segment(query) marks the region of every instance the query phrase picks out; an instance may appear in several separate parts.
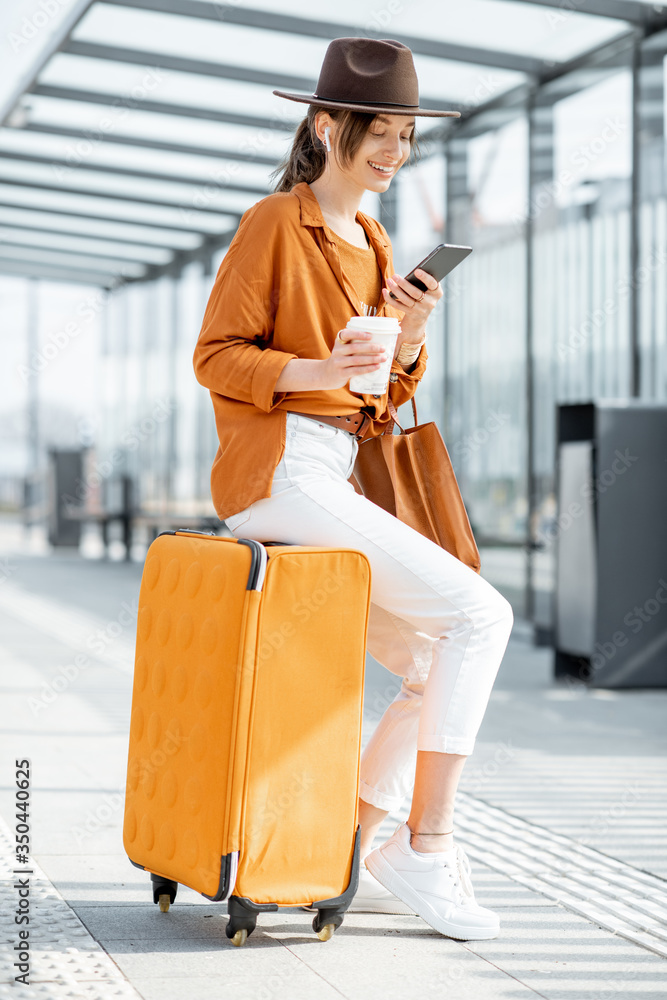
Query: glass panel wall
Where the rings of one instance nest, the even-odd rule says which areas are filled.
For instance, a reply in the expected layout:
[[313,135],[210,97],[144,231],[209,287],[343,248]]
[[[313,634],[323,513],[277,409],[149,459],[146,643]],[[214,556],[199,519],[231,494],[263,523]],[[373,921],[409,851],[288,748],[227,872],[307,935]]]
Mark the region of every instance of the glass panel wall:
[[[426,158],[401,172],[381,205],[369,199],[361,207],[383,220],[393,238],[395,270],[404,274],[440,242],[471,244],[474,253],[444,282],[444,298],[430,321],[428,370],[418,394],[420,418],[440,423],[483,553],[483,574],[508,595],[517,610],[549,628],[555,534],[555,420],[558,403],[638,396],[650,401],[667,398],[667,203],[665,95],[667,31],[640,44],[633,90],[633,42],[628,40],[529,93],[516,94],[458,123],[427,145]],[[218,443],[209,393],[194,378],[192,354],[223,249],[203,264],[191,264],[180,274],[124,285],[93,310],[101,326],[94,455],[105,486],[123,475],[132,477],[138,509],[171,517],[214,514],[210,498],[210,471]],[[18,226],[28,211],[105,211],[109,239],[149,221],[176,226],[169,235],[151,229],[157,249],[166,241],[176,250],[201,237],[180,230],[178,208],[114,203],[113,220],[108,204],[80,190],[62,193],[34,190],[25,195],[8,183],[0,191],[14,205],[4,223]],[[10,332],[28,324],[26,303],[16,306],[13,280],[2,279]],[[181,140],[212,144],[208,131],[220,125],[182,120]],[[220,232],[235,221],[206,207],[196,215],[202,232]],[[6,469],[27,463],[11,449],[12,433],[24,423],[13,418],[5,435]],[[145,122],[139,110],[125,120],[128,133],[140,135]],[[52,302],[40,299],[39,313],[64,325]],[[239,145],[248,131],[240,127],[219,147]],[[56,362],[39,380],[43,394],[58,371]],[[18,364],[19,332],[12,336],[12,364]],[[279,143],[275,136],[259,151],[273,156]],[[162,129],[166,140],[172,119],[163,115]],[[35,97],[37,111],[48,99]],[[238,193],[241,208],[249,200]]]
[[525,112],[521,109],[502,117],[481,115],[462,128],[456,138],[448,143],[448,200],[446,242],[473,246],[473,252],[446,281],[446,345],[445,416],[446,440],[475,532],[482,550],[482,572],[511,599],[521,612],[525,588],[525,556],[522,548],[526,533],[527,503],[526,464],[526,234],[527,172],[528,130]]
[[[383,220],[392,237],[394,270],[405,276],[439,244],[446,241],[444,232],[446,181],[446,166],[443,148],[439,145],[432,151],[428,144],[425,150],[432,153],[408,168],[403,168],[392,183],[396,225],[393,233],[387,219]],[[442,299],[430,317],[427,334],[428,367],[416,397],[420,422],[435,420],[442,426],[444,411],[443,381],[444,377],[444,303]],[[411,405],[401,407],[401,418],[409,427],[413,422]]]
[[626,45],[606,61],[558,79],[539,90],[532,115],[532,181],[529,209],[532,232],[532,368],[534,399],[533,426],[533,501],[531,537],[537,548],[533,557],[534,604],[530,611],[539,625],[550,626],[556,537],[555,458],[557,405],[629,396],[632,391],[631,313],[633,297],[631,261],[632,153],[632,50]]
[[191,359],[213,277],[203,275],[202,264],[193,263],[177,278],[168,275],[151,282],[128,285],[111,295],[106,317],[106,329],[99,390],[103,415],[98,443],[100,459],[113,477],[131,476],[137,510],[141,514],[171,517],[200,515],[215,516],[210,496],[210,469],[217,445],[210,395],[196,382]]

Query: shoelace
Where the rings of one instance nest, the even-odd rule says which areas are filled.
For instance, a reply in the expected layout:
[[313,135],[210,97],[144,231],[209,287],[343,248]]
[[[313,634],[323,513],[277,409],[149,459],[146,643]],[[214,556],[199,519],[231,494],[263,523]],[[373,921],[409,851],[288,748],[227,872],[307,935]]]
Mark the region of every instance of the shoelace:
[[455,845],[455,858],[453,862],[443,861],[443,866],[447,871],[447,873],[454,882],[455,886],[455,903],[464,903],[474,900],[474,892],[470,878],[471,871],[469,861],[465,852],[459,845]]

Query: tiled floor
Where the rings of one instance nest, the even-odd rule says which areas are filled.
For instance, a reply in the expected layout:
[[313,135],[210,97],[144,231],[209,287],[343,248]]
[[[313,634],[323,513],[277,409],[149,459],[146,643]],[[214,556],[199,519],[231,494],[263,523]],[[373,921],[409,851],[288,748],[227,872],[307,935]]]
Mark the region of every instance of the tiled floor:
[[[296,909],[264,914],[246,948],[231,948],[224,935],[225,909],[182,887],[168,915],[153,907],[147,877],[129,865],[120,842],[134,630],[119,617],[137,599],[141,565],[13,553],[13,568],[0,587],[1,743],[0,815],[13,827],[13,764],[16,757],[32,758],[33,850],[44,877],[36,887],[60,914],[54,923],[43,906],[34,941],[44,942],[44,954],[35,958],[33,987],[11,986],[11,961],[0,985],[0,998],[140,997],[158,1000],[224,997],[281,1000],[343,997],[352,1000],[413,997],[455,1000],[536,997],[588,1000],[659,999],[667,995],[667,961],[646,947],[598,925],[592,915],[596,894],[610,897],[600,876],[613,880],[617,903],[627,901],[662,929],[652,904],[667,872],[665,726],[667,692],[590,692],[552,684],[548,651],[529,646],[520,627],[505,659],[475,752],[463,775],[459,839],[469,845],[478,900],[499,910],[502,930],[495,941],[462,943],[443,938],[417,917],[349,914],[331,942],[321,943],[310,928],[311,915]],[[366,736],[377,720],[377,710],[396,687],[396,679],[376,664],[368,664]],[[552,887],[543,876],[553,874],[554,844],[563,848],[562,867]],[[3,929],[11,951],[14,929],[10,920]],[[573,912],[578,897],[590,913]],[[389,833],[401,813],[382,828]],[[11,894],[11,874],[3,889]]]

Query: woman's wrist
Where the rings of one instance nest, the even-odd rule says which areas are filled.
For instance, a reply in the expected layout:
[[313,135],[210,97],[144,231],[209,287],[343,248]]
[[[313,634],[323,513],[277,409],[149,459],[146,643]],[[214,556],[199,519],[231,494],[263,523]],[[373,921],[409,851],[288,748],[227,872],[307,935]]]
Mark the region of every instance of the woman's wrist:
[[292,358],[283,368],[276,382],[274,389],[275,393],[326,389],[330,387],[326,384],[324,361],[315,359],[306,359]]
[[411,368],[415,363],[425,342],[426,338],[425,332],[422,332],[421,338],[417,340],[403,338],[395,355],[395,360],[399,362],[404,368]]

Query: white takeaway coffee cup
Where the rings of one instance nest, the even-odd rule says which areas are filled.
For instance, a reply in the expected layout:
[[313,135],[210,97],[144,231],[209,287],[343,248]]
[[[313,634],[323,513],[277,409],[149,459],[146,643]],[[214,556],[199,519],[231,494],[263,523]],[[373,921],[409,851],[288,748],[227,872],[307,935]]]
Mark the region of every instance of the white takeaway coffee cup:
[[363,316],[354,316],[348,321],[346,329],[355,332],[371,332],[372,340],[368,342],[383,346],[386,354],[386,360],[380,368],[366,374],[353,376],[349,379],[349,387],[352,392],[362,394],[382,395],[387,390],[390,372],[398,336],[401,331],[399,320],[391,317]]

